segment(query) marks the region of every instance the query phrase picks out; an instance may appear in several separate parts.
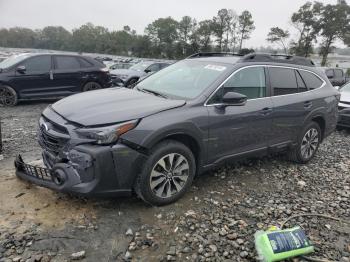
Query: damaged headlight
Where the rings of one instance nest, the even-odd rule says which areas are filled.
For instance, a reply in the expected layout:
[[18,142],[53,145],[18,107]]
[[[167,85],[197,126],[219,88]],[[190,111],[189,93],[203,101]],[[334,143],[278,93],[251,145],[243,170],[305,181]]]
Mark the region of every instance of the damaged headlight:
[[138,120],[134,120],[126,122],[115,125],[102,127],[90,128],[85,128],[75,129],[78,134],[78,135],[84,138],[94,140],[97,144],[104,145],[110,144],[116,142],[120,135],[121,135],[136,127]]

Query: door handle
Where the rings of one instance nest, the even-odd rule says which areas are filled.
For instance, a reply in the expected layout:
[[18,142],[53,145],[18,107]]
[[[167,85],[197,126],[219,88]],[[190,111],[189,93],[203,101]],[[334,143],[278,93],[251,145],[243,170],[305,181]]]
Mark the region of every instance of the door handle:
[[267,108],[263,108],[261,111],[261,114],[265,116],[270,114],[271,112],[272,114],[273,109],[269,107],[265,107]]
[[51,69],[49,73],[50,77],[50,80],[53,80],[53,71]]
[[304,102],[304,108],[307,109],[311,108],[312,106],[312,102],[311,101],[308,101]]

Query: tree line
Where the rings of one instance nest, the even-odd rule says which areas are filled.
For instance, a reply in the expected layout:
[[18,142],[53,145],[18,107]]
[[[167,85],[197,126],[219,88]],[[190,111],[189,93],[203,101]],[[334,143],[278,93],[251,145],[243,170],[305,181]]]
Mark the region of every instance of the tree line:
[[[112,31],[107,28],[89,23],[83,25],[70,31],[61,26],[48,26],[42,29],[33,30],[28,28],[18,27],[0,29],[0,47],[34,48],[121,55],[130,55],[140,57],[179,59],[197,52],[234,52],[244,54],[254,51],[244,47],[244,41],[250,38],[251,34],[255,29],[254,21],[251,13],[247,9],[238,15],[233,9],[220,9],[212,19],[199,21],[189,16],[185,16],[178,21],[170,17],[156,19],[146,27],[143,34],[138,34],[128,26],[124,26],[123,30]],[[272,27],[267,36],[267,41],[280,44],[284,52],[308,57],[317,49],[322,57],[322,65],[326,64],[328,54],[333,50],[335,42],[341,41],[350,46],[350,7],[344,0],[340,0],[334,5],[325,5],[320,2],[307,2],[291,15],[291,22],[298,31],[298,38],[293,40],[289,44],[290,32],[279,27]],[[319,42],[320,49],[314,46]]]
[[327,62],[327,57],[335,48],[334,44],[338,41],[350,46],[350,7],[345,0],[340,0],[337,4],[333,5],[329,4],[325,5],[320,2],[308,2],[301,6],[298,11],[292,14],[291,21],[298,32],[298,38],[290,42],[289,47],[287,43],[290,36],[290,32],[279,27],[273,27],[268,34],[267,41],[274,43],[279,43],[281,47],[283,47],[285,54],[289,53],[307,57],[314,53],[315,45],[318,41],[319,43],[318,54],[322,56],[321,66],[325,66]]

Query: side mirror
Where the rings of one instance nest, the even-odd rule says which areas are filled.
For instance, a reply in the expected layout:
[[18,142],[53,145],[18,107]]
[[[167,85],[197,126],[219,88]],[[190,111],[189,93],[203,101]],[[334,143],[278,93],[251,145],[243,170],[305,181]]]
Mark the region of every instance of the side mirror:
[[16,71],[23,74],[24,72],[25,74],[26,68],[25,66],[18,66],[16,70],[18,70]]
[[246,104],[248,97],[244,95],[239,93],[233,92],[228,92],[223,96],[222,100],[223,106],[241,106]]
[[149,69],[145,69],[144,72],[146,73],[148,73],[153,72]]

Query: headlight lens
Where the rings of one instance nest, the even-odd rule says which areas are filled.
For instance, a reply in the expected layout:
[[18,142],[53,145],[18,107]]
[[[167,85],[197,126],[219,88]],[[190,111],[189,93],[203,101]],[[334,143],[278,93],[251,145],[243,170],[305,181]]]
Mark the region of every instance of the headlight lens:
[[110,144],[115,142],[118,140],[119,136],[127,132],[136,127],[138,120],[133,120],[131,121],[126,122],[119,124],[110,126],[93,128],[84,128],[76,129],[76,131],[82,138],[94,140],[97,144],[104,145]]
[[128,75],[118,75],[116,76],[123,80],[127,79],[128,77]]

